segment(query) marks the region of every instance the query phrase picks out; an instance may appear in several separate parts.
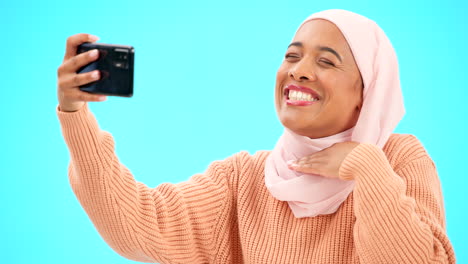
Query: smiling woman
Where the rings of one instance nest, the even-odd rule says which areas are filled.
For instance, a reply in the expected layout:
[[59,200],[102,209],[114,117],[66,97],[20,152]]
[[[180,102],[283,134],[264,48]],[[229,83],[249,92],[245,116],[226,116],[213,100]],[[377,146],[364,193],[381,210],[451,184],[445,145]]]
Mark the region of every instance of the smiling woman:
[[[360,73],[348,44],[338,28],[331,22],[321,19],[315,19],[307,22],[302,25],[296,34],[293,41],[289,46],[282,64],[277,73],[276,90],[278,115],[283,125],[293,130],[298,134],[312,138],[319,138],[336,134],[353,127],[356,123],[362,103],[362,93],[363,85]],[[288,97],[290,92],[292,96],[309,94],[316,99],[313,103]]]
[[404,113],[396,56],[389,40],[375,22],[354,13],[342,10],[329,10],[313,14],[301,24],[286,52],[285,58],[278,71],[275,90],[275,103],[278,116],[285,129],[273,151],[260,151],[252,155],[242,151],[223,161],[213,162],[205,172],[179,184],[163,184],[153,189],[135,180],[132,174],[119,160],[115,153],[113,136],[101,129],[86,102],[100,99],[78,91],[78,86],[95,80],[91,75],[76,74],[76,69],[96,59],[96,54],[91,53],[76,55],[76,48],[80,43],[97,39],[84,33],[69,37],[65,59],[59,70],[59,102],[57,112],[71,156],[69,173],[70,183],[81,204],[106,242],[118,253],[129,259],[145,262],[180,263],[455,263],[453,248],[446,234],[443,199],[435,166],[422,145],[413,135],[391,134]]

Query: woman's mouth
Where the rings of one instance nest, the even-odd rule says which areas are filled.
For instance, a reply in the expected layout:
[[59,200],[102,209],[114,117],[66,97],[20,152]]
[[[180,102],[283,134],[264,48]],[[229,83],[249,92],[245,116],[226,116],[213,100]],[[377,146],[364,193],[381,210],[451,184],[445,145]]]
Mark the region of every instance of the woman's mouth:
[[313,104],[318,101],[320,100],[318,94],[314,91],[308,88],[294,85],[287,85],[284,90],[284,98],[286,99],[286,103],[287,105],[298,106],[307,106]]

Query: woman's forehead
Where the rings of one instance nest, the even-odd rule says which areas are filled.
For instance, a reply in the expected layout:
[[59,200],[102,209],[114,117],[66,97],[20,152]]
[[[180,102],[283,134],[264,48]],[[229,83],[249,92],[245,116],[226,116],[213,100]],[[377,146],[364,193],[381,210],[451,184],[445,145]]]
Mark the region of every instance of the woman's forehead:
[[342,52],[351,52],[348,44],[345,38],[342,33],[335,24],[329,21],[322,19],[314,19],[303,23],[296,33],[292,42],[301,42],[305,47],[309,47],[313,48],[321,46],[331,46],[332,48],[340,50]]

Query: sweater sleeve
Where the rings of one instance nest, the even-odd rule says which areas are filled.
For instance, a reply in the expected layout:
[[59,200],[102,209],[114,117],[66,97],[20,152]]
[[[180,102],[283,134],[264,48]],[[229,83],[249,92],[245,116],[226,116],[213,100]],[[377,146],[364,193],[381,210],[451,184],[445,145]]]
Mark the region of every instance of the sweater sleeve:
[[217,250],[213,229],[230,203],[231,195],[227,179],[232,172],[232,157],[225,160],[212,163],[205,173],[195,175],[185,182],[177,184],[162,184],[155,188],[149,188],[142,183],[136,181],[129,170],[119,161],[115,153],[113,137],[108,132],[100,130],[97,121],[86,104],[84,107],[76,112],[63,112],[57,107],[57,114],[61,125],[64,138],[70,152],[69,179],[73,191],[97,230],[109,246],[119,254],[131,260],[144,262],[179,263],[210,263]]
[[403,145],[401,162],[393,169],[383,151],[375,145],[369,144],[360,144],[345,159],[340,169],[340,178],[355,179],[354,202],[356,221],[354,228],[354,239],[358,256],[362,263],[456,263],[453,248],[446,234],[443,201],[440,184],[434,164],[418,140],[410,135]]

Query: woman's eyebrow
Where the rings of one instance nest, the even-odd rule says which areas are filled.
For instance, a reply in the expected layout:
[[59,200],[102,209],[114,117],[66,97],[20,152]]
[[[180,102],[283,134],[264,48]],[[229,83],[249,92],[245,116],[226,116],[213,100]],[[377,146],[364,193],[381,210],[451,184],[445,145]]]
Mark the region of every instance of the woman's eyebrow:
[[292,46],[303,47],[303,44],[300,42],[292,42],[292,43],[288,45],[288,48]]
[[327,51],[333,54],[338,58],[341,63],[342,63],[342,59],[340,55],[333,49],[329,47],[325,46],[320,46],[317,48],[321,51]]

